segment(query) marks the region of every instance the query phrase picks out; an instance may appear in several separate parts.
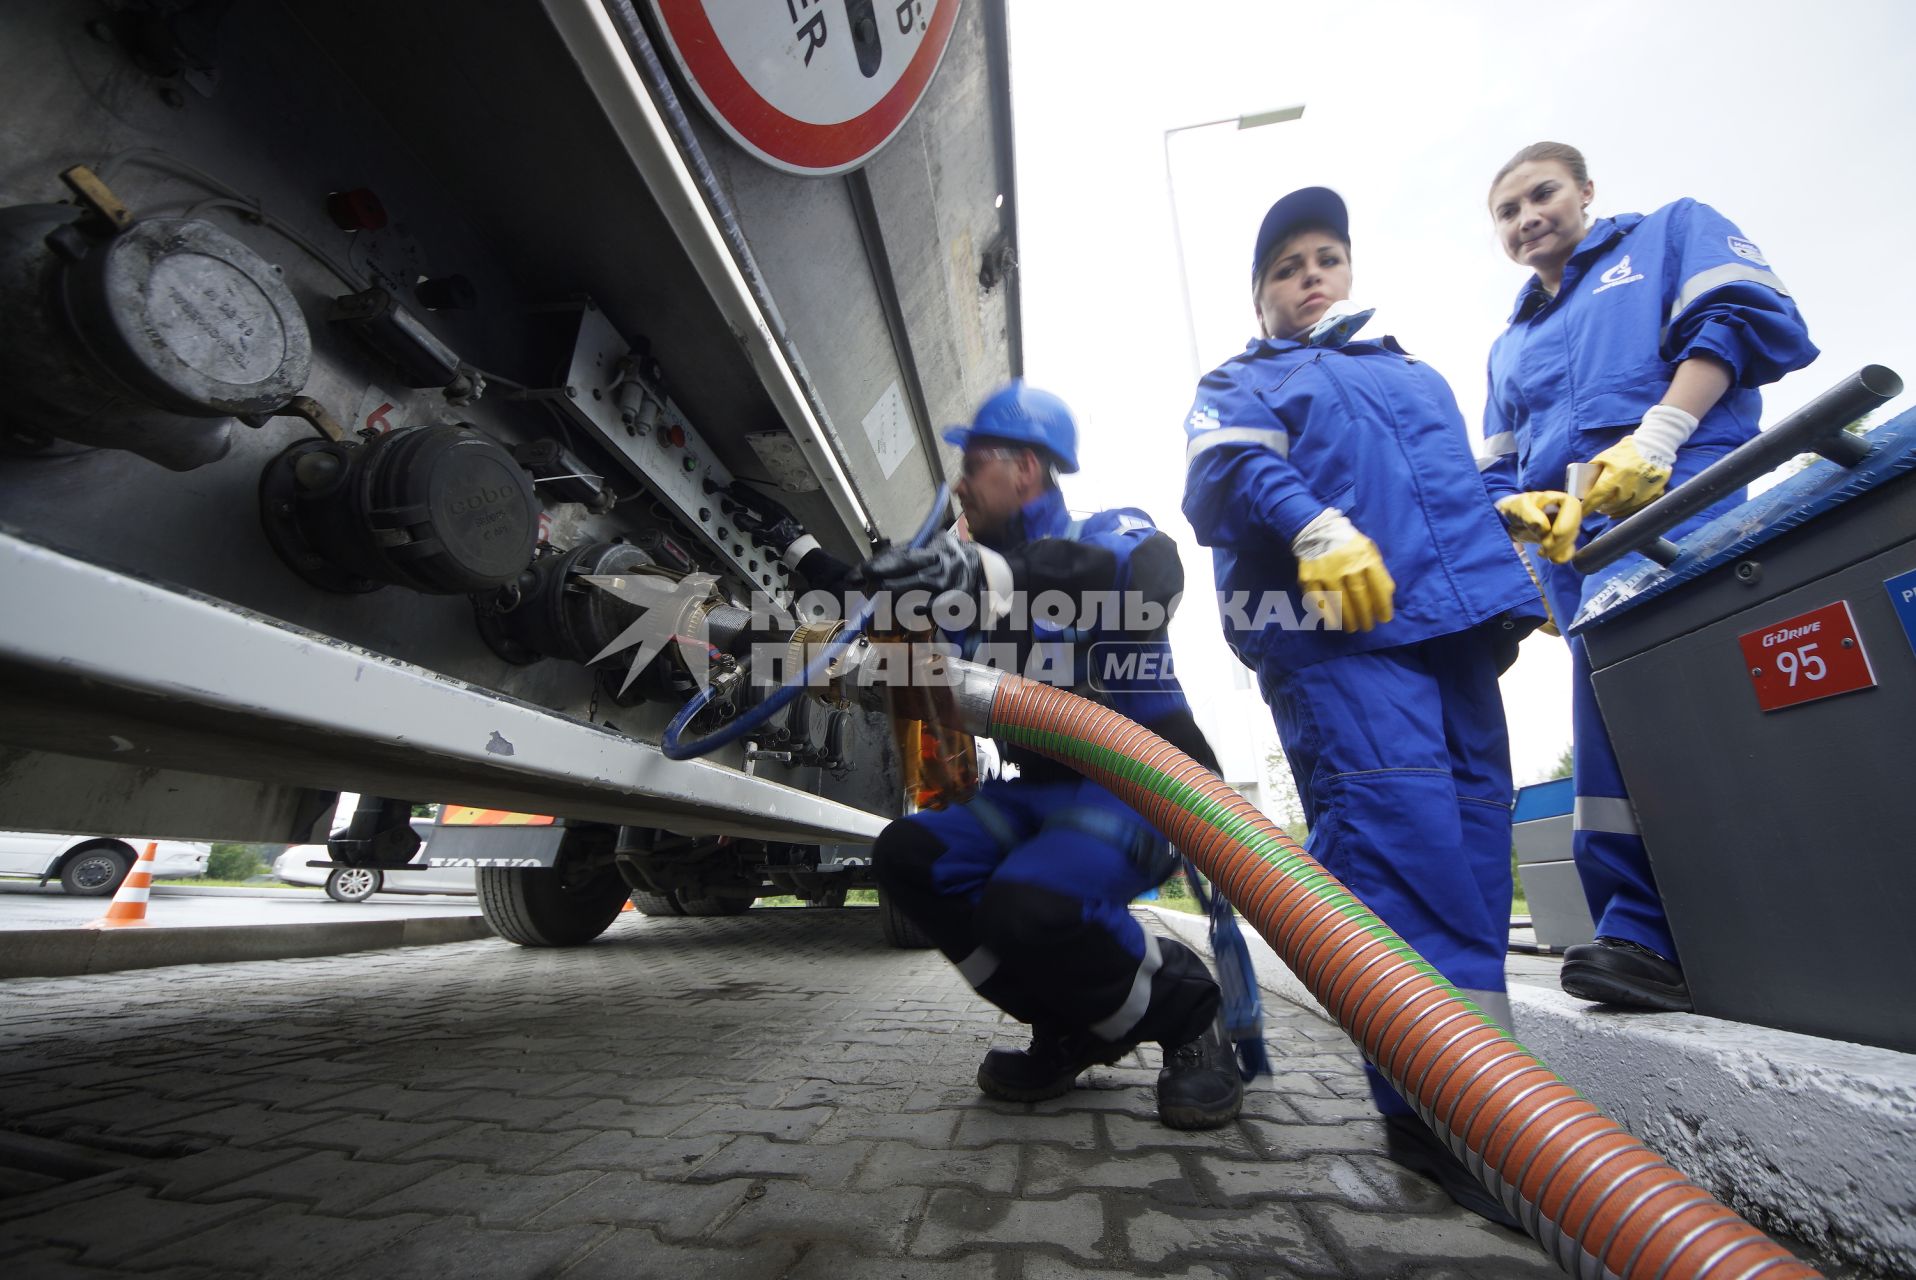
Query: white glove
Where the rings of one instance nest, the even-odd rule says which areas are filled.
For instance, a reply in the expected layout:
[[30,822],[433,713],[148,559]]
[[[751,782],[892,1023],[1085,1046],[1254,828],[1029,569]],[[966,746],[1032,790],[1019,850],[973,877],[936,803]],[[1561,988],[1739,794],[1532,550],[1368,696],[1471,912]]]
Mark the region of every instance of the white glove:
[[1632,438],[1640,455],[1647,461],[1666,469],[1673,468],[1677,452],[1699,426],[1698,419],[1680,408],[1666,404],[1658,404],[1646,411]]
[[1291,545],[1293,553],[1298,561],[1319,558],[1364,537],[1339,508],[1327,507],[1304,526],[1294,538]]

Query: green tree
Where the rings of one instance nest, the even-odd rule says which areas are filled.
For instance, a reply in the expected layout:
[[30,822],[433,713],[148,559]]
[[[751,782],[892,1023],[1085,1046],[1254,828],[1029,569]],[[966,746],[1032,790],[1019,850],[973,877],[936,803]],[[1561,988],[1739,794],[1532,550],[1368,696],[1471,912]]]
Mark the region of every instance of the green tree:
[[264,870],[259,854],[253,845],[241,843],[222,842],[213,844],[207,862],[205,878],[222,880],[246,880]]
[[1566,744],[1554,767],[1544,780],[1547,781],[1571,777],[1573,773],[1574,743]]
[[1264,760],[1266,780],[1263,810],[1298,842],[1303,842],[1308,836],[1304,807],[1288,760],[1281,747],[1270,749]]

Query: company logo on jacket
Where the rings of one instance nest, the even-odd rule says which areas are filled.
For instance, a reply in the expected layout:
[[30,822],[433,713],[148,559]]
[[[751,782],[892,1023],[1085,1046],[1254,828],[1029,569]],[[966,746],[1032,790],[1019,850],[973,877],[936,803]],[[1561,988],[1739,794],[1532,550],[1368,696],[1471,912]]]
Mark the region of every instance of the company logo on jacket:
[[1592,290],[1592,294],[1601,293],[1611,288],[1641,281],[1645,278],[1641,273],[1632,272],[1630,255],[1626,254],[1616,265],[1601,273],[1598,286]]
[[1730,235],[1727,239],[1728,247],[1735,255],[1761,267],[1768,267],[1769,263],[1757,245],[1746,239]]
[[1189,420],[1189,428],[1194,431],[1202,431],[1215,428],[1221,425],[1218,413],[1215,407],[1205,405],[1194,409]]

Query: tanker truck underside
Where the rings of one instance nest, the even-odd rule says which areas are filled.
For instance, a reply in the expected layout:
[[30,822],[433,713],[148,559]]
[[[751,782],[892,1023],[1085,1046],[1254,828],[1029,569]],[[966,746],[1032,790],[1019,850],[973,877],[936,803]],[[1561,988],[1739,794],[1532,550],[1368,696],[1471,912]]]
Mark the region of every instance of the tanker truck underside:
[[[934,432],[1019,368],[1014,235],[1002,6],[962,4],[920,105],[876,156],[849,172],[809,176],[775,169],[734,143],[666,55],[659,11],[615,0],[469,5],[122,0],[116,3],[10,7],[1,20],[0,349],[0,810],[6,827],[297,843],[325,835],[340,791],[366,796],[331,845],[335,860],[396,869],[418,802],[552,818],[548,825],[444,829],[433,855],[473,860],[514,910],[588,918],[632,892],[651,910],[719,913],[773,891],[829,903],[865,879],[863,848],[901,804],[901,772],[884,715],[808,698],[758,736],[697,762],[665,759],[659,732],[705,679],[734,677],[746,646],[790,639],[809,587],[736,520],[738,486],[777,497],[829,551],[853,561],[917,523],[951,465]],[[544,885],[593,905],[528,908]]]

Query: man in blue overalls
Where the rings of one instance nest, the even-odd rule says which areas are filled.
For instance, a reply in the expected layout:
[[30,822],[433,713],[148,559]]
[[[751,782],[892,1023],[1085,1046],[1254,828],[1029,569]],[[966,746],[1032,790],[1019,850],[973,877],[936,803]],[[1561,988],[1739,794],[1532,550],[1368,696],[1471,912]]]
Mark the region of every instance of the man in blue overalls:
[[[1238,1114],[1243,1086],[1219,1017],[1220,990],[1200,958],[1180,943],[1148,933],[1129,913],[1128,902],[1171,876],[1178,862],[1161,836],[1113,794],[1054,761],[1014,747],[1002,754],[1020,770],[1016,780],[986,782],[971,801],[942,811],[919,812],[891,823],[875,842],[874,867],[883,893],[930,937],[981,995],[1033,1030],[1028,1049],[991,1049],[978,1069],[978,1084],[991,1097],[1024,1103],[1059,1096],[1091,1065],[1116,1062],[1144,1041],[1158,1041],[1165,1055],[1156,1090],[1160,1118],[1172,1128],[1201,1129],[1226,1124]],[[1062,399],[1017,380],[985,401],[970,426],[949,429],[945,438],[965,451],[957,491],[973,541],[946,535],[923,548],[886,551],[861,572],[868,588],[960,595],[981,602],[981,619],[965,641],[1011,647],[1028,675],[1030,655],[1067,670],[1080,693],[1093,644],[1121,640],[1149,653],[1168,655],[1166,627],[1184,581],[1175,545],[1140,510],[1116,508],[1076,521],[1068,514],[1055,476],[1078,470],[1075,423]],[[1215,762],[1167,661],[1139,668],[1165,673],[1095,697],[1215,769]],[[1077,612],[1055,630],[1013,602],[1061,591]],[[1115,594],[1124,607],[1089,614],[1087,597]]]

